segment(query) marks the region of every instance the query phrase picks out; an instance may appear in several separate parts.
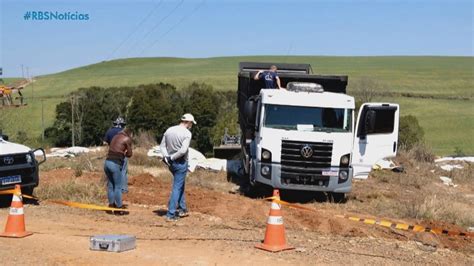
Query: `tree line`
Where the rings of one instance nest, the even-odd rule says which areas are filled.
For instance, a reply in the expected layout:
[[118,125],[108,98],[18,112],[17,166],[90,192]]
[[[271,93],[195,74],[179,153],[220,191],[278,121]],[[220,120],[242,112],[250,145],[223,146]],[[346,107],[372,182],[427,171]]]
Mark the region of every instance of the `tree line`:
[[114,87],[108,88],[96,87],[82,88],[72,93],[67,101],[61,103],[56,106],[56,117],[53,125],[45,130],[45,136],[50,143],[56,146],[71,146],[74,133],[75,145],[82,146],[88,146],[101,145],[103,137],[106,131],[112,124],[116,117],[121,116],[125,118],[128,126],[136,133],[142,132],[151,132],[158,143],[161,139],[162,135],[167,128],[178,123],[182,113],[193,113],[198,123],[192,130],[193,134],[192,146],[204,153],[212,153],[213,146],[219,143],[225,127],[229,127],[230,132],[236,134],[237,124],[236,93],[232,91],[215,91],[212,86],[202,83],[193,83],[186,87],[179,90],[171,84],[159,83],[157,84],[141,85],[137,87]]

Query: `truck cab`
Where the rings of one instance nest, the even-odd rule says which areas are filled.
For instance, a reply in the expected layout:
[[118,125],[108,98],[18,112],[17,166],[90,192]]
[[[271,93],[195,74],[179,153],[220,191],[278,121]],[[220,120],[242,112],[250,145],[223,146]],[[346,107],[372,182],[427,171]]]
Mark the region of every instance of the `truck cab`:
[[[33,193],[34,188],[38,186],[39,182],[39,165],[43,163],[46,159],[44,150],[40,148],[35,150],[33,150],[26,146],[8,141],[8,137],[0,134],[0,191],[14,188],[15,185],[20,184],[22,188],[23,193],[29,195]],[[38,161],[35,154],[42,158]]]
[[273,64],[257,63],[241,63],[239,75],[239,92],[238,96],[239,121],[243,134],[241,142],[242,158],[246,174],[250,184],[264,184],[281,189],[330,192],[340,198],[352,190],[352,178],[367,178],[373,164],[381,158],[395,156],[398,138],[398,119],[399,105],[389,103],[368,103],[361,106],[357,121],[355,117],[355,98],[346,94],[347,76],[332,76],[312,75],[310,65],[278,64],[280,81],[287,90],[271,89],[262,89],[263,85],[257,80],[253,80],[254,73],[260,69],[266,69]]

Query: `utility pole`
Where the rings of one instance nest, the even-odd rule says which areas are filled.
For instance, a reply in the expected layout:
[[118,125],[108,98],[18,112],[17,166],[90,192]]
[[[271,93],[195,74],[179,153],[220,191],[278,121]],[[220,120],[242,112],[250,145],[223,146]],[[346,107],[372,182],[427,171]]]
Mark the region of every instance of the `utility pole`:
[[71,96],[71,115],[72,127],[71,131],[72,129],[72,145],[74,148],[75,144],[75,130],[74,113],[74,96]]
[[42,135],[42,142],[44,143],[45,138],[44,121],[44,99],[41,99],[41,119]]
[[22,76],[22,78],[25,78],[24,72],[24,68],[23,64],[21,64]]
[[[29,68],[27,65],[26,70],[26,76],[27,74],[26,78],[31,82],[31,78],[29,74]],[[32,87],[32,101],[34,101],[34,87],[33,82],[31,83]]]

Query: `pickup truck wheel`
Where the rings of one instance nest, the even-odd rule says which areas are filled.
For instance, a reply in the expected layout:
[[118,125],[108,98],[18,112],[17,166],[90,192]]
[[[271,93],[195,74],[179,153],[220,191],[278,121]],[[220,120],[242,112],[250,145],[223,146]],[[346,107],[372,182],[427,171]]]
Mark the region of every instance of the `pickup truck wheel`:
[[345,193],[337,193],[333,192],[328,194],[330,202],[337,203],[344,203],[346,199],[345,198]]
[[0,195],[0,208],[6,208],[10,207],[12,199],[12,196],[10,195]]
[[24,194],[29,196],[33,196],[34,188],[35,187],[26,187],[22,188],[22,194]]
[[[35,188],[33,187],[24,187],[23,189],[22,187],[22,192],[24,195],[33,196],[33,193]],[[23,198],[24,203],[29,204],[35,205],[39,205],[39,202],[37,200],[31,199]]]

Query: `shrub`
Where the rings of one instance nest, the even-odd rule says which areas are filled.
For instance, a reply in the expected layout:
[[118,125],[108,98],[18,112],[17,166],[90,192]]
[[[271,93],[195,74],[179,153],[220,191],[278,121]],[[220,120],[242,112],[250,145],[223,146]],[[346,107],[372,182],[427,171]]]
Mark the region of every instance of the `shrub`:
[[155,134],[151,131],[146,131],[140,130],[134,137],[134,142],[137,147],[150,148],[157,145],[157,140],[156,142]]
[[21,143],[25,143],[28,139],[27,133],[24,131],[18,131],[16,137],[16,142]]
[[141,131],[150,131],[154,133],[157,140],[161,140],[162,135],[167,128],[177,123],[182,114],[181,103],[181,97],[174,86],[169,84],[159,83],[160,84],[143,85],[133,90],[133,97],[128,110],[128,120],[130,128],[135,132]]
[[212,86],[204,84],[192,83],[191,85],[183,89],[183,112],[188,113],[192,113],[197,121],[197,125],[193,126],[192,133],[193,131],[193,143],[196,148],[204,154],[212,152],[213,148],[213,145],[211,137],[211,130],[216,124],[220,104],[218,95],[213,90]]
[[419,142],[415,144],[414,144],[410,150],[408,151],[409,157],[413,158],[415,161],[422,162],[433,162],[435,158],[435,154],[433,153],[432,149],[423,142]]
[[462,149],[463,148],[457,147],[455,147],[454,154],[454,156],[458,157],[462,157],[466,156],[466,155]]
[[382,91],[383,89],[384,91],[383,85],[380,84],[380,83],[373,79],[369,77],[361,77],[361,78],[350,84],[350,86],[353,91],[356,96],[357,94],[357,100],[363,103],[366,102],[370,102],[376,97],[377,93]]
[[414,145],[418,143],[422,143],[424,139],[424,132],[420,125],[419,126],[418,119],[414,116],[409,115],[400,117],[399,132],[399,144],[400,148],[407,150],[411,149]]

